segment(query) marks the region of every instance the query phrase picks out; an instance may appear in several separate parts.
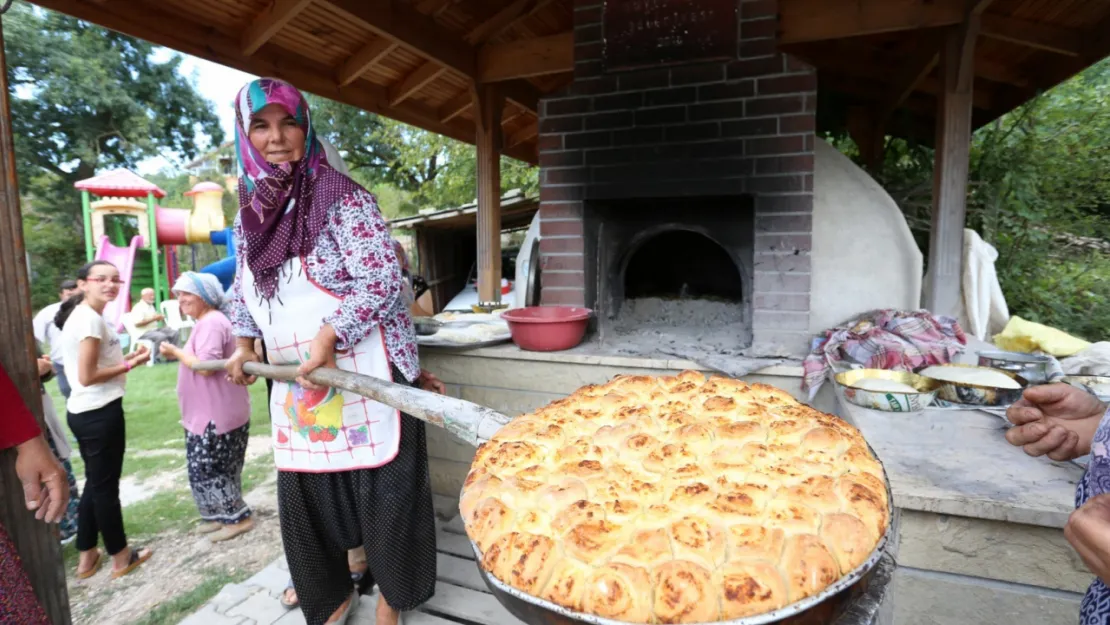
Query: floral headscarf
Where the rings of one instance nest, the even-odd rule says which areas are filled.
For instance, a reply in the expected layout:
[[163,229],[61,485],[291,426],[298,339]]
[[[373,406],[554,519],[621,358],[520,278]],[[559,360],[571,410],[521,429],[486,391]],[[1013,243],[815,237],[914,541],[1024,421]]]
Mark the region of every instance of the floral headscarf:
[[[328,209],[345,196],[358,188],[357,184],[328,165],[326,157],[312,127],[308,104],[301,92],[287,82],[272,78],[259,78],[245,85],[236,96],[236,149],[240,165],[239,188],[240,217],[247,246],[246,263],[255,277],[255,288],[266,301],[274,295],[283,264],[290,258],[310,253],[327,220]],[[304,156],[296,163],[270,164],[250,142],[249,127],[252,117],[269,104],[277,104],[293,117],[305,134]]]

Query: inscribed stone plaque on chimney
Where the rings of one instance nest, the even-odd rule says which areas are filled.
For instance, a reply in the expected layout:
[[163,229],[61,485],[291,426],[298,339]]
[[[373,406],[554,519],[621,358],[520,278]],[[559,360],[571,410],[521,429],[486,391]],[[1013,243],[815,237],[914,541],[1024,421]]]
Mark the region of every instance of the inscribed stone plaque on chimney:
[[735,57],[738,33],[737,0],[605,0],[603,7],[603,61],[606,72],[683,63],[726,59]]

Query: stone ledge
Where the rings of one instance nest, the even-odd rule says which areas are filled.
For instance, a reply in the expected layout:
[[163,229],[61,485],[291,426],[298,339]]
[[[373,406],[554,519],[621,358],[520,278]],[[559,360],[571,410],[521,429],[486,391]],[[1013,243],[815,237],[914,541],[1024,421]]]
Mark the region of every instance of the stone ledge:
[[1073,625],[1077,623],[1082,595],[978,578],[925,571],[900,566],[895,574],[893,600],[895,625]]
[[901,565],[913,568],[1010,582],[1051,589],[1082,593],[1094,578],[1068,543],[1059,529],[906,510],[902,510],[900,516],[900,550],[897,558]]

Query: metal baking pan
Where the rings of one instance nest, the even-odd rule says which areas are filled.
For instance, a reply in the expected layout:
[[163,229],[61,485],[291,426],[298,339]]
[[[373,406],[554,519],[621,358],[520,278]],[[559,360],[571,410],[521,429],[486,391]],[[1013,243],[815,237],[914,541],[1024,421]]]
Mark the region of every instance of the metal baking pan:
[[[883,467],[888,504],[888,527],[871,554],[863,563],[820,592],[776,610],[759,615],[724,621],[713,621],[712,625],[790,625],[829,624],[854,605],[865,593],[870,584],[877,581],[870,574],[884,556],[892,535],[895,522],[892,496],[889,479]],[[630,625],[625,621],[620,621],[575,611],[539,598],[512,587],[486,572],[481,566],[483,555],[476,543],[470,540],[481,575],[491,592],[508,611],[528,625]],[[868,444],[868,449],[882,467],[882,461]],[[885,584],[891,583],[887,576]]]

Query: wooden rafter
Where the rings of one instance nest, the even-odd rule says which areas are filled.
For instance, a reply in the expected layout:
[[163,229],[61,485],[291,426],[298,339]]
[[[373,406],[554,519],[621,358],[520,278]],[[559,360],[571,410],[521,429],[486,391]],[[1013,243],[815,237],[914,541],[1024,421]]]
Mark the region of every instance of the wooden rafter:
[[535,138],[538,134],[538,124],[529,124],[510,135],[505,141],[505,150],[511,149]]
[[[516,0],[473,27],[463,36],[463,40],[470,45],[479,45],[500,34],[517,22],[550,2],[552,0]],[[440,118],[445,123],[461,114],[473,104],[473,95],[468,91],[464,91],[454,97],[440,109]],[[434,75],[433,80],[437,77],[433,61],[429,61],[407,76],[403,82],[408,82]],[[434,12],[434,4],[442,0],[427,0],[418,5],[418,9]],[[522,85],[517,85],[512,91],[520,92]],[[398,89],[398,95],[404,90]],[[522,106],[528,105],[517,102]]]
[[965,0],[779,0],[779,40],[781,44],[792,44],[819,40],[836,39],[896,31],[952,25],[960,23],[964,18],[967,7]]
[[432,18],[420,13],[414,8],[397,0],[326,0],[336,9],[341,12],[351,21],[381,37],[391,39],[410,51],[468,77],[475,76],[475,56],[473,48],[464,41],[455,33],[440,25]]
[[477,44],[492,40],[521,20],[549,4],[553,0],[515,0],[470,30],[465,38],[470,42]]
[[447,123],[464,112],[473,105],[473,96],[467,89],[450,100],[439,108],[439,115],[441,122]]
[[346,60],[340,67],[336,73],[336,80],[341,86],[345,86],[353,82],[369,69],[397,49],[398,44],[390,39],[377,37]]
[[983,36],[1058,54],[1077,57],[1083,54],[1083,38],[1082,33],[1045,24],[992,14],[987,14],[982,17],[981,32]]
[[448,69],[437,63],[430,62],[423,65],[400,81],[389,87],[389,96],[391,105],[395,106],[403,102],[448,71]]
[[480,82],[496,82],[514,79],[561,73],[574,70],[574,39],[573,32],[568,32],[537,38],[484,46],[478,53],[478,78]]
[[[388,90],[363,80],[342,88],[334,79],[332,68],[274,45],[265,43],[253,56],[242,55],[238,39],[224,35],[182,16],[169,13],[152,5],[146,5],[141,13],[128,6],[117,6],[116,2],[105,6],[92,5],[80,0],[35,0],[38,5],[142,39],[252,74],[284,78],[304,90],[409,124],[473,144],[475,136],[471,125],[459,123],[442,123],[435,111],[411,102],[390,107]],[[536,161],[535,151],[527,146],[518,146],[516,150],[505,150],[506,155],[531,163]]]
[[945,38],[938,33],[932,33],[928,40],[918,47],[916,52],[900,64],[893,74],[895,82],[890,89],[887,97],[880,102],[875,112],[877,127],[881,130],[894,112],[935,68],[939,60],[940,48]]
[[243,53],[248,55],[252,54],[279,32],[286,24],[311,4],[314,0],[273,0],[269,7],[253,20],[243,33],[241,40],[241,49]]

